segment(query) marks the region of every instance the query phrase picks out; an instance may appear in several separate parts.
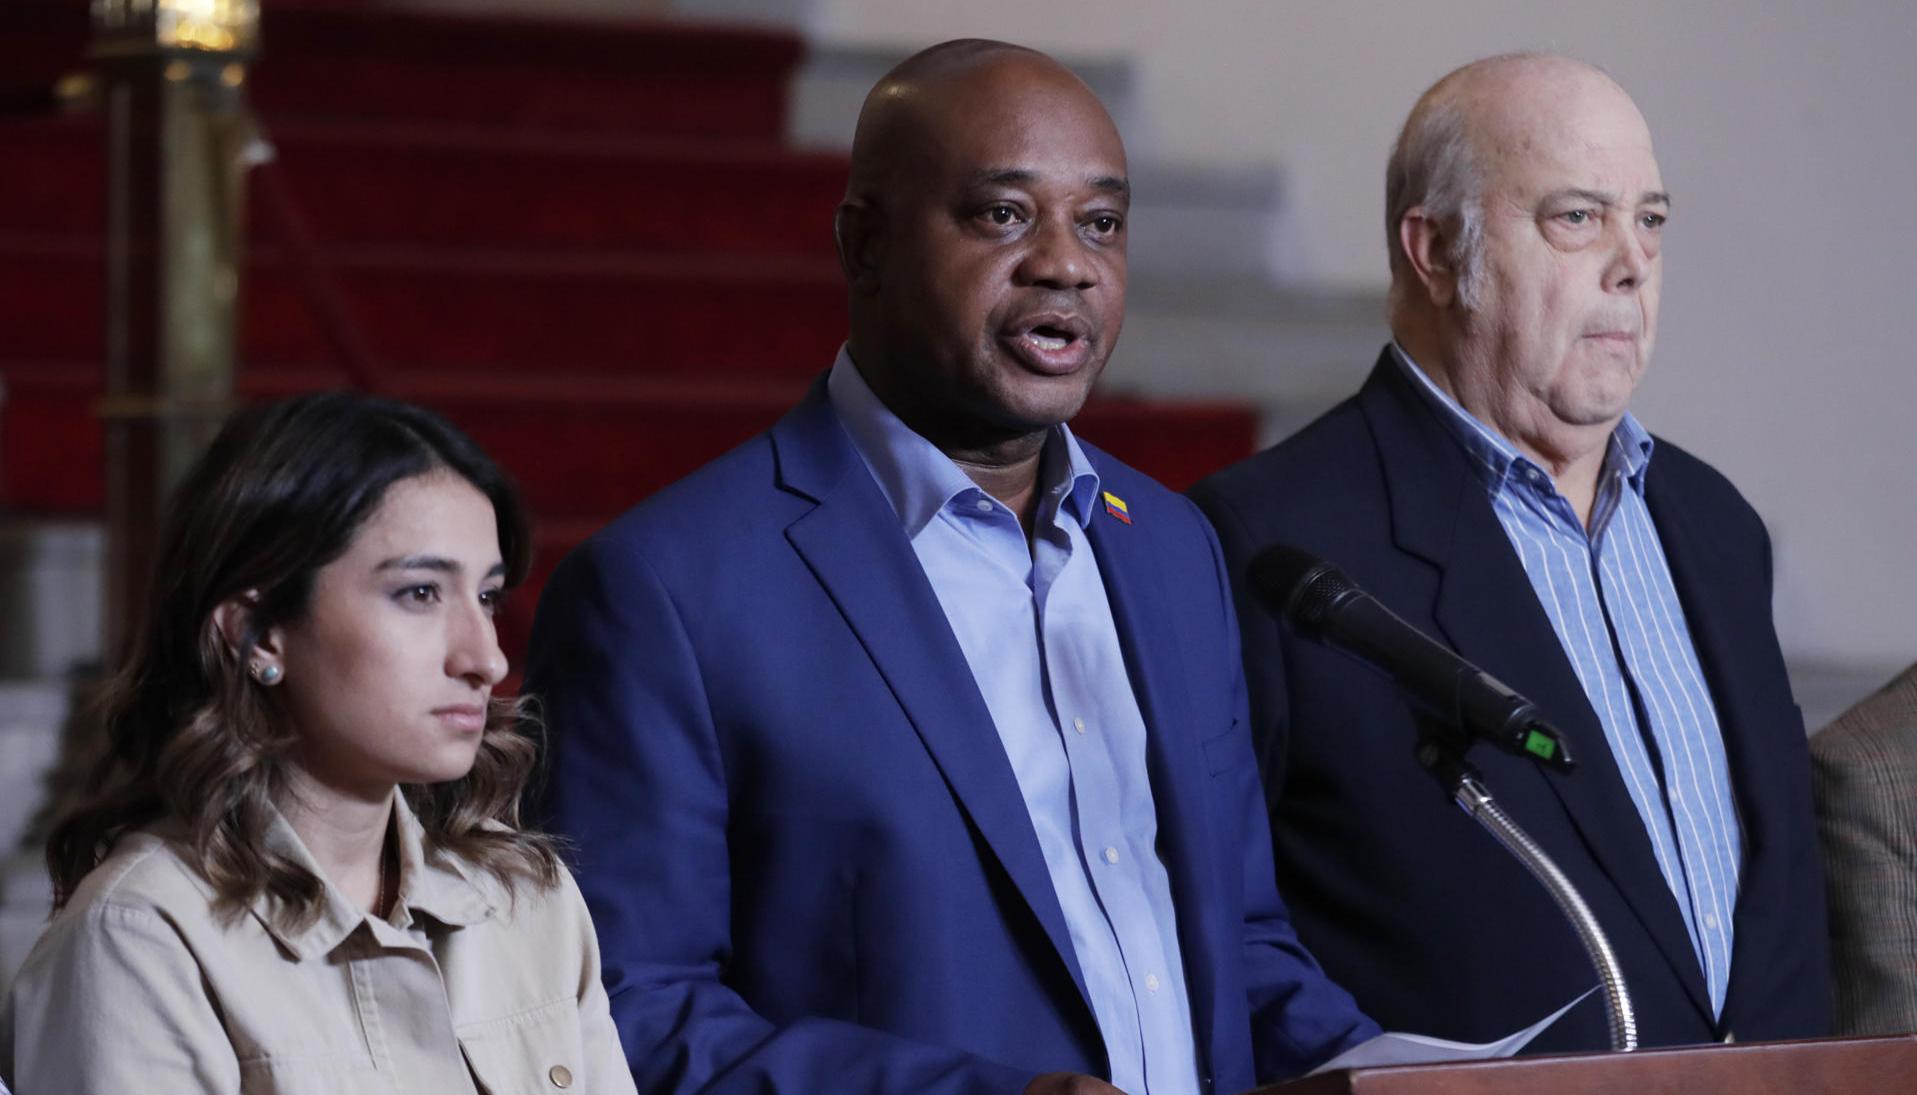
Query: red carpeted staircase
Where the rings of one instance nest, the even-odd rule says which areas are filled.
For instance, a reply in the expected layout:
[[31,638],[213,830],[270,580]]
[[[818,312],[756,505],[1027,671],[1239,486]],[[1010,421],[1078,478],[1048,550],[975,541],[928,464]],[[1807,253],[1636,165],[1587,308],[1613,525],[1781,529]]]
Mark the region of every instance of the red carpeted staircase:
[[[256,399],[327,387],[362,386],[436,407],[476,436],[518,477],[541,524],[534,587],[566,548],[634,502],[770,425],[826,366],[844,333],[844,292],[831,253],[830,218],[844,182],[843,158],[782,147],[786,87],[803,47],[782,34],[666,23],[613,25],[488,16],[360,11],[342,4],[266,0],[261,55],[249,92],[276,160],[253,176],[243,305],[241,394]],[[32,93],[82,63],[86,6],[73,0],[9,0],[0,47],[0,138],[0,507],[16,512],[75,515],[100,507],[102,443],[93,408],[102,388],[104,155],[100,119],[35,116]],[[1247,408],[1095,400],[1077,424],[1085,435],[1178,488],[1254,447],[1256,418]],[[522,642],[537,588],[516,597],[503,626],[514,653]]]

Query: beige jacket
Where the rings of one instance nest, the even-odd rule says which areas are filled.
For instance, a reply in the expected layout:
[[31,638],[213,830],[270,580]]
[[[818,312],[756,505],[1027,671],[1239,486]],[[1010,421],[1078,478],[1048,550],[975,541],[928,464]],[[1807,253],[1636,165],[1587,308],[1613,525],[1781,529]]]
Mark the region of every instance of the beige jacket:
[[[311,927],[291,932],[279,924],[266,897],[235,918],[215,918],[210,888],[183,857],[176,830],[159,827],[124,837],[41,936],[0,1010],[0,1075],[21,1095],[201,1095],[208,1093],[299,1095],[512,1095],[635,1092],[600,983],[598,947],[587,911],[569,874],[549,893],[522,883],[516,899],[484,873],[423,855],[420,824],[399,799],[401,890],[389,921],[375,920],[328,885],[323,912]],[[316,865],[286,820],[276,817],[266,845],[317,872]]]

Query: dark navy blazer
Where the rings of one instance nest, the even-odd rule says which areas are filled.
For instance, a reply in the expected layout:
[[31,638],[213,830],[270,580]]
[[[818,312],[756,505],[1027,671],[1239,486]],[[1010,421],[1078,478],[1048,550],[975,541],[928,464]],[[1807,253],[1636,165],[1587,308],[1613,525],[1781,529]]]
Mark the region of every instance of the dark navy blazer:
[[[1565,731],[1579,768],[1566,776],[1483,746],[1471,752],[1496,798],[1547,849],[1581,890],[1620,953],[1646,1045],[1824,1035],[1830,1012],[1824,901],[1810,800],[1806,737],[1772,625],[1770,543],[1759,518],[1721,474],[1660,438],[1644,490],[1720,717],[1746,844],[1728,994],[1721,1022],[1713,1021],[1698,960],[1591,706],[1465,453],[1385,352],[1360,393],[1279,446],[1207,479],[1191,492],[1215,523],[1234,576],[1265,544],[1287,542],[1331,560],[1394,611],[1534,701]],[[1385,679],[1351,658],[1284,633],[1240,586],[1240,605],[1254,729],[1269,793],[1278,875],[1302,940],[1384,1026],[1477,1041],[1499,1036],[1542,1016],[1597,981],[1574,934],[1539,885],[1440,791],[1412,758],[1418,731],[1413,712]],[[1607,1048],[1605,1010],[1595,996],[1538,1039],[1531,1051]]]
[[[641,1091],[1018,1093],[1035,1073],[1060,1069],[1108,1075],[1103,1044],[1035,833],[984,702],[899,522],[826,401],[822,385],[773,429],[637,507],[565,559],[538,608],[528,682],[550,723],[550,767],[540,815],[576,845],[578,879],[597,925],[613,1015]],[[1206,1088],[1225,1094],[1298,1072],[1376,1030],[1298,945],[1272,881],[1270,845],[1249,735],[1232,604],[1215,538],[1194,505],[1087,445],[1105,488],[1129,503],[1130,525],[1101,509],[1089,528],[1132,679],[1149,730],[1149,763]]]

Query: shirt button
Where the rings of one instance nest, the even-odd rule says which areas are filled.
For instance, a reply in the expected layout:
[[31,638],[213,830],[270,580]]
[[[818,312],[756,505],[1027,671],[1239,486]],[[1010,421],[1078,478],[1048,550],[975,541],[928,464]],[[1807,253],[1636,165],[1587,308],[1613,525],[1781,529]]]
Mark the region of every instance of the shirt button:
[[1155,974],[1146,976],[1145,985],[1149,992],[1155,993],[1159,990],[1160,984],[1158,977]]
[[1717,930],[1720,924],[1719,919],[1715,913],[1705,915],[1704,921],[1707,928],[1711,930]]
[[993,508],[992,502],[988,499],[981,498],[975,504],[976,509],[982,513],[989,513]]
[[1108,864],[1117,864],[1119,860],[1119,855],[1118,850],[1114,847],[1107,847],[1102,854]]
[[1087,729],[1085,721],[1082,717],[1074,717],[1073,721],[1073,725],[1076,732],[1082,735],[1086,733]]
[[572,1085],[573,1077],[569,1069],[562,1065],[556,1065],[549,1068],[548,1077],[553,1086],[562,1089],[568,1088]]

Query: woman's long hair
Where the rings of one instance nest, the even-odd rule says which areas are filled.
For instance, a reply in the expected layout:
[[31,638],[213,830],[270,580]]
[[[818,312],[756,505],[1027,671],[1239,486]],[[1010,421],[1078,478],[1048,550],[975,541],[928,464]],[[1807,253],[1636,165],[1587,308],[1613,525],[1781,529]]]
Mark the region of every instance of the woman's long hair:
[[[455,473],[485,495],[493,506],[508,589],[524,579],[530,560],[529,524],[506,475],[468,438],[434,413],[400,402],[329,392],[244,411],[231,420],[177,489],[162,531],[149,600],[124,662],[102,696],[105,752],[91,771],[84,800],[52,829],[46,851],[58,909],[126,832],[168,817],[184,825],[194,860],[229,912],[268,893],[291,924],[311,923],[322,907],[323,881],[262,844],[274,805],[286,788],[295,734],[274,693],[247,679],[251,654],[269,629],[303,617],[316,572],[341,555],[396,482],[436,471]],[[521,879],[551,886],[560,867],[549,839],[517,830],[518,796],[535,762],[534,724],[516,701],[494,698],[472,771],[454,782],[401,786],[424,829],[428,852],[450,854],[512,886]],[[257,596],[235,649],[213,620],[219,605],[250,592]]]

